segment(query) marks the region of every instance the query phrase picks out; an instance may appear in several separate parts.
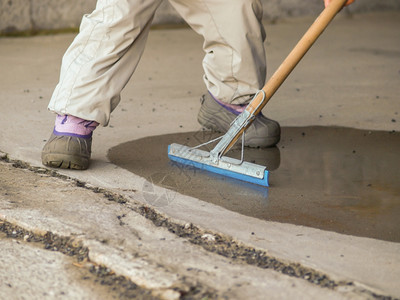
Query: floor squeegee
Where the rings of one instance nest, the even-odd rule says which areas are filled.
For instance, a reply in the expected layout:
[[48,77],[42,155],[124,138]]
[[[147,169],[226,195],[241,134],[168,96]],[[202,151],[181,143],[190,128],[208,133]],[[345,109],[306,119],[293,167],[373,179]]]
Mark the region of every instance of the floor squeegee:
[[210,152],[198,149],[208,143],[215,142],[215,139],[209,142],[195,147],[189,147],[184,145],[174,144],[169,145],[168,150],[168,156],[171,160],[182,164],[212,172],[244,181],[264,186],[268,186],[268,166],[264,166],[244,161],[242,148],[242,157],[240,160],[224,156],[235,144],[242,137],[242,146],[243,148],[246,130],[268,102],[291,72],[340,10],[348,0],[333,0],[322,12],[310,27],[280,66],[267,82],[263,88],[256,94],[246,108],[232,123],[229,129],[219,140],[215,147]]

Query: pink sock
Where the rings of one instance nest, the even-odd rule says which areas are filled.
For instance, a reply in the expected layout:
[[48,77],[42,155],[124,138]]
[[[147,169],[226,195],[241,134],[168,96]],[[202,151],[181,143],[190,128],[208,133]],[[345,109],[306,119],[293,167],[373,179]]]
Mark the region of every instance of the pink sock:
[[215,101],[223,107],[229,111],[235,114],[236,115],[238,115],[243,112],[246,108],[247,104],[240,105],[236,105],[227,103],[225,103],[217,99],[210,93],[210,94]]
[[55,126],[53,131],[55,135],[65,135],[78,137],[83,138],[90,138],[93,132],[100,123],[93,121],[89,121],[76,117],[69,115],[57,115],[55,122]]

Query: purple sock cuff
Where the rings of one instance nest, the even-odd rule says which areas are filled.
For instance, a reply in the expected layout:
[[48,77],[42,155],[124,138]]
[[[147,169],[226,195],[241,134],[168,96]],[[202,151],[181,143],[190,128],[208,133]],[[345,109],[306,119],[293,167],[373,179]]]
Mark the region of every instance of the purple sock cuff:
[[86,135],[81,135],[72,133],[62,132],[58,132],[54,127],[53,131],[54,135],[59,136],[68,136],[81,138],[88,139],[91,137],[92,137],[92,131],[90,134]]
[[97,122],[84,120],[80,118],[68,115],[57,115],[53,132],[56,135],[64,135],[85,138],[90,138],[93,132],[99,124]]
[[214,97],[211,93],[209,93],[211,96],[217,103],[230,112],[236,115],[238,115],[241,113],[246,109],[247,105],[247,104],[240,105],[236,105],[225,103],[221,101],[220,101]]

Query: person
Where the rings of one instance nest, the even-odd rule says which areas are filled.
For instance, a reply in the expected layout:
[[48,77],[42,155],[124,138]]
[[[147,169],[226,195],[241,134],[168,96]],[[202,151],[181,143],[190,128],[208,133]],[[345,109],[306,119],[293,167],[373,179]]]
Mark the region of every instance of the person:
[[[129,0],[98,0],[93,13],[83,16],[79,32],[63,56],[59,80],[47,108],[57,114],[53,131],[42,151],[42,163],[47,166],[57,168],[88,169],[91,154],[92,134],[98,125],[107,126],[111,113],[120,101],[120,93],[131,77],[142,55],[151,24],[156,10],[163,0]],[[207,91],[201,98],[201,106],[198,116],[199,123],[206,128],[217,131],[226,132],[237,115],[243,111],[256,92],[264,85],[266,78],[265,32],[262,22],[263,9],[260,0],[221,0],[217,1],[211,0],[198,1],[194,0],[170,0],[171,4],[194,31],[203,36],[204,40],[203,48],[205,53],[203,61],[204,81]],[[272,147],[280,141],[280,124],[259,114],[246,132],[245,146],[256,147]],[[324,0],[326,6],[332,0]],[[349,0],[346,5],[355,1]]]

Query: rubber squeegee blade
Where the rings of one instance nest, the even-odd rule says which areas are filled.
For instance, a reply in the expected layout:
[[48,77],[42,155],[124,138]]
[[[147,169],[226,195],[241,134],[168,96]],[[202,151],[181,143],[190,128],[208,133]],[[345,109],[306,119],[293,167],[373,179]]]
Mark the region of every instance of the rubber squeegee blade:
[[259,165],[243,161],[228,157],[222,157],[216,165],[210,158],[209,152],[197,149],[194,149],[183,145],[175,144],[168,145],[168,156],[170,160],[189,166],[208,171],[243,181],[268,187],[268,177],[269,173],[264,166]]

